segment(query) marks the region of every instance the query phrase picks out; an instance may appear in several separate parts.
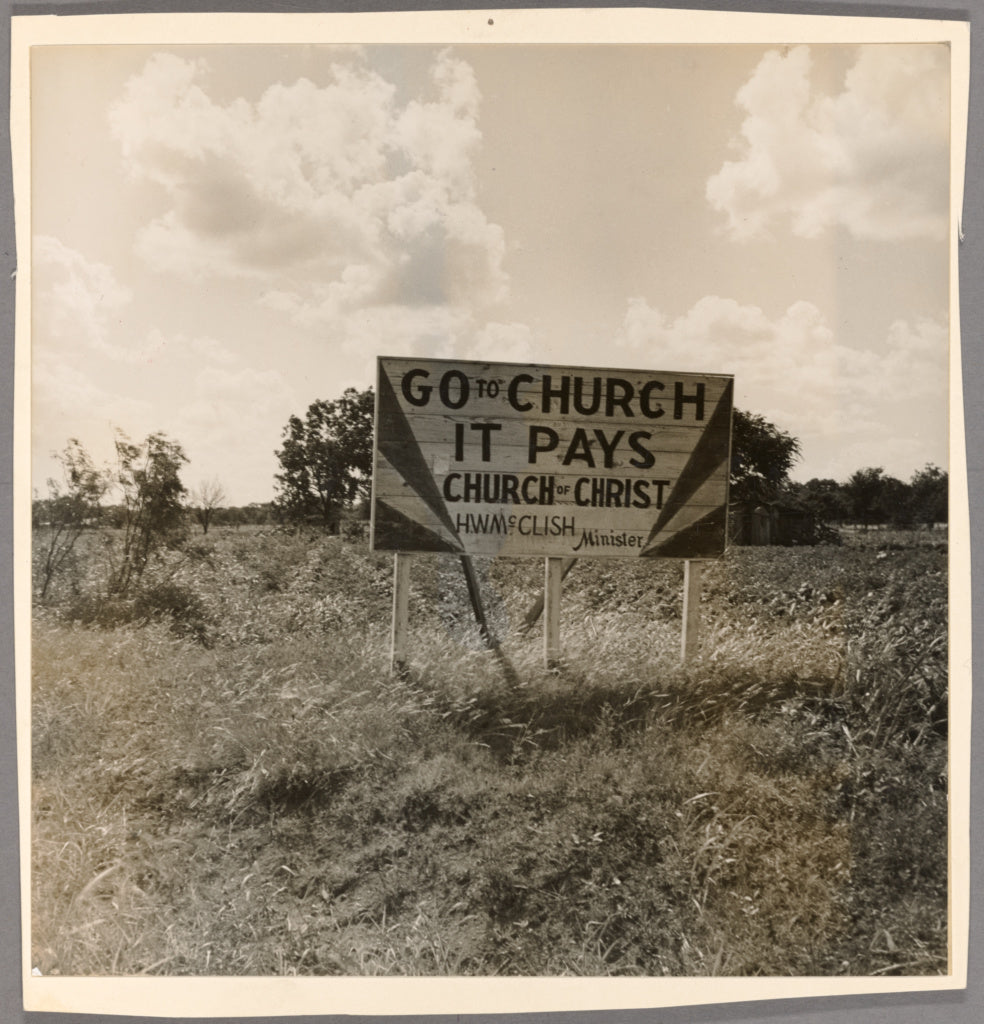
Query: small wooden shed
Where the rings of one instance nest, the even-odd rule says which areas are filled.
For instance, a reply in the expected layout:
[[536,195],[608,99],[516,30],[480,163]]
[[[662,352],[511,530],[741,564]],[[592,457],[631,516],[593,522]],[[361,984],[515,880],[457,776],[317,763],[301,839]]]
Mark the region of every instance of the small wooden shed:
[[775,502],[756,505],[739,505],[732,508],[729,519],[729,541],[734,544],[746,546],[778,546],[812,545],[819,543],[818,526],[813,513]]

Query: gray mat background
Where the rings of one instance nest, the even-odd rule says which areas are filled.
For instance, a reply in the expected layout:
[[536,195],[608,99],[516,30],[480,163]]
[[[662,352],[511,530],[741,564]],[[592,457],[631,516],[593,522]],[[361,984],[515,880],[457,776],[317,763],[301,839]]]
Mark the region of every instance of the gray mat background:
[[[343,1022],[465,1021],[469,1024],[803,1024],[981,1024],[984,1020],[984,961],[980,934],[984,921],[984,851],[981,847],[983,814],[981,745],[984,740],[984,716],[979,699],[973,708],[973,761],[971,784],[971,890],[969,980],[967,991],[763,1001],[722,1005],[624,1011],[519,1014],[499,1014],[462,1007],[460,1016],[308,1016],[288,1018],[246,1018],[250,1021]],[[971,95],[960,275],[965,410],[973,556],[973,604],[976,609],[982,596],[984,544],[978,511],[984,499],[984,404],[977,399],[984,387],[984,61],[977,45],[984,32],[984,0],[972,0],[962,5],[935,0],[913,3],[873,0],[863,3],[799,0],[768,3],[751,0],[669,2],[646,4],[574,0],[554,5],[528,0],[524,3],[454,5],[467,9],[639,6],[790,14],[941,18],[971,22]],[[140,1020],[177,1020],[82,1014],[27,1013],[23,1010],[20,977],[20,919],[13,652],[12,561],[12,431],[15,250],[8,117],[3,115],[4,144],[0,153],[0,667],[0,864],[0,1024],[126,1024]],[[0,107],[9,112],[10,17],[14,15],[230,11],[282,13],[332,11],[443,10],[453,2],[310,3],[282,0],[201,3],[160,1],[120,3],[115,0],[58,3],[2,1],[0,27]],[[984,629],[975,615],[973,634],[975,678],[984,663]],[[244,1018],[182,1018],[186,1021],[218,1021]]]

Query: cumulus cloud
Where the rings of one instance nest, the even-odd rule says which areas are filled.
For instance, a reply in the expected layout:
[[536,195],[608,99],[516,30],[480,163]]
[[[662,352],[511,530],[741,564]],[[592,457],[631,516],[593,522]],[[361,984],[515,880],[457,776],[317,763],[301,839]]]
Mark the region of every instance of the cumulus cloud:
[[736,96],[736,104],[746,113],[736,145],[740,158],[727,161],[707,183],[706,196],[712,207],[726,215],[729,234],[737,240],[763,235],[776,223],[787,221],[794,234],[813,239],[832,227],[843,227],[858,239],[889,241],[914,238],[944,239],[947,231],[949,166],[948,49],[937,44],[861,46],[839,93],[825,94],[811,81],[812,55],[806,46],[768,53]]
[[[143,422],[151,409],[146,401],[129,396],[117,394],[99,385],[90,374],[45,349],[35,353],[32,363],[32,428],[35,435],[35,446],[44,452],[64,444],[64,423],[96,422],[101,424],[109,437],[109,425],[117,423]],[[40,433],[51,438],[51,444],[40,443],[36,436]]]
[[237,361],[238,357],[226,346],[214,338],[206,335],[188,335],[182,332],[167,334],[155,327],[150,330],[140,342],[125,350],[118,347],[115,353],[120,360],[136,365],[143,365],[174,370],[180,373],[187,373],[188,369],[207,364],[227,366]]
[[215,276],[253,280],[265,303],[309,327],[346,328],[353,312],[375,307],[444,307],[473,310],[503,298],[507,282],[502,266],[505,245],[502,230],[487,220],[477,203],[473,156],[482,139],[477,116],[481,97],[470,65],[445,51],[433,62],[429,94],[400,104],[395,86],[366,65],[358,51],[335,58],[327,85],[303,79],[271,86],[255,101],[221,102],[208,95],[208,65],[162,53],[151,58],[110,111],[111,126],[133,176],[159,184],[167,205],[138,235],[137,252],[155,268],[192,277]]
[[485,325],[477,334],[471,347],[463,354],[465,358],[503,362],[523,363],[537,361],[543,358],[544,354],[539,348],[528,325],[516,322],[506,323],[492,322]]
[[125,345],[113,340],[133,298],[132,293],[118,281],[115,272],[108,265],[93,261],[51,236],[37,236],[33,248],[33,333],[38,344],[34,351],[88,359],[95,355],[105,356],[114,362],[138,367],[167,362],[180,364],[184,360],[225,364],[235,361],[236,356],[216,339],[206,336],[191,336],[181,333],[166,335],[155,327],[142,336],[132,332]]
[[119,283],[112,269],[105,264],[90,260],[81,253],[52,236],[40,235],[33,239],[32,266],[34,299],[32,306],[35,333],[56,343],[76,349],[81,345],[96,351],[113,352],[107,340],[111,318],[119,316],[132,300],[131,292]]
[[189,398],[176,409],[175,428],[180,435],[195,439],[196,446],[212,446],[224,456],[237,447],[246,445],[256,450],[245,438],[256,422],[273,419],[278,431],[289,414],[292,392],[278,371],[211,366],[201,369],[192,378]]
[[892,443],[902,422],[911,454],[914,444],[925,445],[928,452],[945,439],[948,328],[945,321],[928,318],[912,323],[902,320],[893,323],[880,349],[855,349],[839,343],[821,311],[810,302],[798,301],[777,317],[771,317],[758,307],[715,296],[706,296],[683,315],[673,318],[639,298],[630,301],[616,342],[639,364],[680,371],[733,373],[735,377],[736,405],[760,414],[801,439],[805,450],[837,440],[867,452],[869,464],[876,464],[883,445]]
[[45,479],[60,477],[60,468],[51,458],[51,453],[62,450],[70,435],[80,438],[98,465],[107,464],[112,460],[113,429],[121,425],[134,434],[151,429],[151,407],[148,402],[128,394],[120,394],[104,387],[87,367],[75,366],[61,354],[48,347],[34,349],[32,363],[32,416],[31,421],[33,486],[42,490]]
[[[42,488],[45,477],[57,475],[57,466],[48,456],[63,447],[67,439],[65,423],[72,423],[71,434],[80,437],[98,465],[112,464],[114,430],[119,428],[138,441],[152,431],[161,431],[180,441],[198,478],[217,478],[225,483],[230,502],[245,501],[268,492],[276,469],[274,451],[279,442],[281,429],[291,413],[297,411],[298,398],[280,372],[230,365],[229,352],[214,339],[159,335],[163,362],[179,362],[186,369],[187,386],[166,405],[107,390],[87,368],[78,368],[46,347],[34,359],[32,425],[34,486]],[[188,358],[196,353],[206,365],[192,364]]]

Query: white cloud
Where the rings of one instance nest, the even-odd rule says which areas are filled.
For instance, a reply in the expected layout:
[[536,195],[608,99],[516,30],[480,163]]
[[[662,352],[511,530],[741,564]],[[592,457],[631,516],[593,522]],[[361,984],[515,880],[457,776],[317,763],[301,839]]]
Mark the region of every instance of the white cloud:
[[479,106],[479,92],[473,71],[465,61],[453,59],[445,52],[432,69],[432,79],[439,91],[439,102],[411,101],[399,116],[395,126],[396,137],[404,153],[432,179],[465,195],[471,194],[474,186],[470,155],[482,138],[477,125]]
[[464,358],[502,362],[524,363],[540,360],[545,354],[539,348],[528,325],[514,322],[510,323],[489,322],[478,332],[470,349],[462,353]]
[[806,454],[832,444],[856,445],[869,456],[862,464],[875,465],[885,446],[895,443],[900,428],[912,440],[913,466],[940,457],[934,454],[945,435],[948,330],[945,321],[926,318],[914,324],[897,320],[888,332],[883,351],[851,348],[839,342],[818,307],[800,300],[772,319],[761,308],[709,295],[675,320],[641,299],[631,299],[616,342],[640,364],[666,370],[735,374],[735,405],[762,415],[802,440]]
[[125,344],[112,341],[132,302],[132,293],[118,281],[112,267],[93,261],[51,236],[39,236],[34,239],[33,264],[34,301],[32,307],[35,350],[83,359],[101,355],[117,363],[138,367],[185,360],[228,363],[237,359],[232,352],[215,339],[205,336],[190,337],[181,333],[166,336],[157,327]]
[[210,366],[199,371],[191,381],[189,399],[175,410],[171,432],[182,441],[190,461],[189,479],[218,479],[224,485],[229,501],[235,505],[272,491],[276,469],[274,450],[279,445],[281,432],[290,415],[297,411],[297,396],[278,371]]
[[[108,391],[95,382],[91,375],[53,354],[42,350],[35,354],[32,366],[32,426],[34,433],[50,433],[55,439],[55,445],[63,444],[62,432],[66,423],[100,421],[106,425],[145,419],[149,412],[149,405],[141,400]],[[36,443],[36,447],[47,448]]]
[[133,299],[130,291],[119,283],[112,269],[105,264],[89,260],[81,253],[65,245],[55,237],[40,234],[33,239],[32,263],[33,289],[32,316],[35,335],[76,351],[82,344],[95,351],[112,352],[107,337],[110,320],[120,316]]
[[375,375],[375,354],[395,356],[427,356],[435,358],[450,358],[458,354],[464,338],[470,337],[475,327],[469,312],[442,306],[424,306],[413,308],[394,306],[375,306],[347,314],[338,324],[346,351],[354,355],[364,354],[367,367],[372,364],[372,373],[366,375],[370,380]]
[[812,239],[839,225],[859,239],[890,241],[912,238],[943,239],[947,232],[949,165],[948,51],[943,45],[863,45],[838,94],[825,95],[811,82],[811,50],[804,46],[768,53],[736,96],[736,103],[747,113],[736,145],[741,157],[727,161],[706,185],[709,204],[726,215],[730,235],[737,240],[761,235],[777,222],[788,220],[792,233]]
[[148,334],[142,346],[146,362],[166,363],[185,372],[203,364],[212,364],[227,366],[237,362],[238,358],[230,349],[214,338],[206,335],[190,336],[180,332],[168,336],[157,328],[153,328]]
[[87,370],[71,365],[70,361],[47,347],[35,349],[32,364],[32,416],[31,421],[33,486],[42,490],[45,479],[61,475],[58,466],[50,457],[53,452],[62,450],[71,435],[79,438],[98,465],[109,464],[113,455],[113,430],[121,425],[136,434],[150,429],[151,409],[148,403],[128,395],[113,393],[99,384]]
[[[286,421],[289,412],[282,416],[283,410],[290,408],[292,392],[280,373],[247,368],[233,369],[206,366],[193,377],[191,398],[177,407],[175,421],[178,435],[189,438],[197,448],[221,438],[233,445],[249,445],[248,437],[257,422],[276,416],[278,430]],[[220,454],[225,454],[229,448],[223,447]]]
[[190,460],[182,479],[191,480],[216,478],[224,483],[231,503],[250,501],[271,491],[276,470],[274,451],[280,440],[281,429],[298,406],[297,397],[279,372],[229,367],[226,350],[212,339],[177,337],[164,341],[164,351],[180,356],[188,367],[188,353],[201,352],[209,363],[189,377],[186,393],[171,395],[172,403],[165,407],[105,390],[90,374],[45,349],[36,357],[33,369],[32,441],[34,486],[43,491],[45,478],[58,475],[58,467],[49,454],[63,448],[70,435],[79,437],[98,465],[112,465],[114,429],[120,429],[137,442],[153,431],[162,431],[179,442]]
[[431,68],[431,95],[399,104],[396,87],[367,66],[357,52],[336,59],[329,84],[317,85],[307,79],[273,85],[254,104],[241,98],[224,104],[207,95],[208,65],[160,53],[127,83],[125,94],[111,109],[110,120],[132,174],[162,185],[167,207],[140,232],[136,251],[156,268],[194,278],[215,275],[255,280],[261,300],[307,327],[323,328],[331,337],[353,312],[367,307],[444,306],[472,311],[504,297],[504,235],[477,206],[473,156],[482,139],[478,123],[479,93],[470,65],[443,51]]

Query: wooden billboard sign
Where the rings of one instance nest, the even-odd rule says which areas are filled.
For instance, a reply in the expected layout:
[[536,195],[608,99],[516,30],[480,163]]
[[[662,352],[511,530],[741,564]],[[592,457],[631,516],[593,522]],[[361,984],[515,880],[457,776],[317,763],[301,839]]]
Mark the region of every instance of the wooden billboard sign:
[[399,553],[444,552],[465,556],[653,558],[709,559],[723,555],[726,536],[733,384],[732,376],[574,367],[380,357],[378,364],[372,507],[372,548]]

